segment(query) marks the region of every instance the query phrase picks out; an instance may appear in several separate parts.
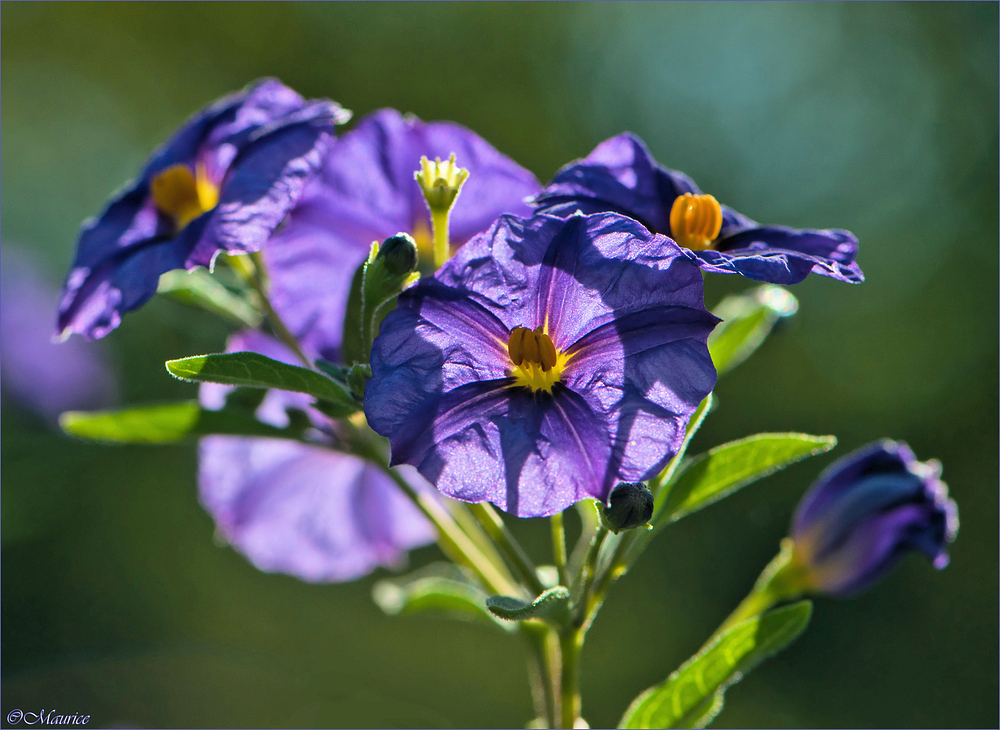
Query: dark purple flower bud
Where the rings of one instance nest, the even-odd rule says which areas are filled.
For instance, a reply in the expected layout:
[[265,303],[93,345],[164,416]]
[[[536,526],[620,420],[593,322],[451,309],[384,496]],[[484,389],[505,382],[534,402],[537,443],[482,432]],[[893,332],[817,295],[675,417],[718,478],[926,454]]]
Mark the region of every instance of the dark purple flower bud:
[[805,589],[840,595],[856,593],[876,582],[907,552],[913,550],[924,553],[939,570],[948,564],[947,544],[954,540],[958,529],[957,505],[948,495],[946,484],[940,480],[941,466],[938,461],[919,462],[905,443],[886,440],[874,443],[839,460],[825,470],[800,503],[792,523],[792,565],[802,570],[802,581]]
[[608,502],[602,513],[607,526],[615,533],[647,524],[653,515],[654,503],[654,497],[648,488],[641,482],[619,484],[611,493]]
[[653,232],[669,236],[681,246],[686,255],[704,270],[719,273],[735,273],[751,279],[778,284],[800,283],[810,272],[857,284],[865,279],[855,260],[859,244],[851,232],[841,230],[802,230],[781,226],[763,226],[720,203],[711,195],[703,194],[693,180],[682,173],[663,167],[652,156],[642,140],[629,132],[601,142],[587,157],[563,167],[535,200],[539,212],[563,217],[575,213],[617,212],[633,218]]
[[89,338],[101,338],[119,325],[122,314],[140,307],[155,294],[160,275],[170,270],[211,265],[218,252],[245,253],[258,251],[285,217],[321,164],[335,124],[345,122],[351,114],[328,100],[307,101],[275,79],[265,79],[220,100],[192,116],[166,144],[153,153],[136,180],[114,196],[100,216],[83,224],[73,264],[67,277],[59,307],[58,331],[64,337],[75,332]]

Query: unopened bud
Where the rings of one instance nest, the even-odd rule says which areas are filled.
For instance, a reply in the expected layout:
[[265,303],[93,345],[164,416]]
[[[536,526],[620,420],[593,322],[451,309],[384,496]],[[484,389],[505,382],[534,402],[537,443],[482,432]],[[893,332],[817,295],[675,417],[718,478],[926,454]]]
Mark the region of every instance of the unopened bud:
[[602,512],[606,526],[615,533],[645,525],[653,515],[654,499],[648,488],[642,483],[620,483],[611,493],[608,504]]
[[386,271],[395,276],[402,276],[416,270],[418,261],[417,245],[412,237],[405,233],[399,233],[386,239],[379,249],[377,257],[383,260]]

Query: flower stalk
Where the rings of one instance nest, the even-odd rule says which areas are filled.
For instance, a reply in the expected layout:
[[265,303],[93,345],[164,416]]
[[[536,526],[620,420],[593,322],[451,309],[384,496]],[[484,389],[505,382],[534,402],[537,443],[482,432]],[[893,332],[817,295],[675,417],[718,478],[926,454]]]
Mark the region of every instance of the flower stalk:
[[226,257],[226,261],[238,276],[253,290],[264,313],[266,321],[275,336],[292,351],[305,366],[311,368],[313,364],[303,351],[297,339],[285,324],[282,318],[274,308],[268,295],[268,287],[263,258],[258,252],[250,255],[232,255]]

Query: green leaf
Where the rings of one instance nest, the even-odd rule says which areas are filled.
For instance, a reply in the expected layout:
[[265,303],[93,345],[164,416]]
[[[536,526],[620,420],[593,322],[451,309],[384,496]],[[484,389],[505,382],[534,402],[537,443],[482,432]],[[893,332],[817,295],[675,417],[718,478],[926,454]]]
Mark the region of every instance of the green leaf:
[[491,596],[486,599],[486,605],[493,614],[508,621],[521,621],[532,618],[544,618],[548,617],[557,618],[564,614],[567,609],[570,596],[569,590],[563,586],[556,586],[543,592],[530,603],[508,596]]
[[724,690],[718,690],[703,702],[680,718],[676,721],[675,726],[679,728],[704,728],[720,713],[724,705]]
[[159,279],[158,292],[187,305],[197,307],[221,316],[239,325],[254,328],[261,326],[262,313],[245,299],[233,293],[203,268],[198,268],[190,271],[176,270],[164,273]]
[[248,387],[277,389],[304,393],[338,407],[337,411],[344,415],[360,410],[361,406],[343,385],[316,371],[284,363],[253,352],[237,352],[231,353],[206,355],[167,361],[166,368],[171,374],[180,379],[198,382],[209,382]]
[[70,411],[62,414],[59,420],[61,428],[69,435],[95,441],[125,443],[170,443],[210,434],[296,438],[299,433],[292,430],[279,429],[255,420],[251,411],[229,409],[214,411],[202,409],[196,401],[181,402],[144,406],[111,411],[83,412]]
[[649,481],[649,488],[658,504],[662,502],[662,496],[661,491],[664,484],[669,484],[678,467],[683,460],[688,447],[694,435],[699,429],[705,418],[713,408],[714,395],[711,391],[701,402],[690,418],[686,427],[685,437],[678,451],[661,473]]
[[775,609],[741,623],[715,638],[664,682],[645,691],[634,700],[619,723],[619,728],[677,728],[702,726],[711,720],[722,706],[722,694],[761,662],[783,649],[802,633],[808,624],[811,614],[811,601],[801,601],[789,606]]
[[723,498],[745,486],[791,464],[810,456],[828,451],[836,445],[835,436],[817,436],[793,433],[764,433],[720,445],[686,462],[680,472],[664,489],[669,489],[652,520],[656,525],[675,521]]
[[474,585],[468,577],[454,564],[436,563],[402,578],[381,580],[376,583],[372,591],[373,601],[388,615],[410,614],[428,611],[439,611],[461,619],[485,622],[509,632],[516,631],[516,625],[498,620],[486,608],[487,594]]
[[708,337],[708,346],[717,371],[721,375],[731,370],[748,358],[764,341],[778,320],[793,315],[798,309],[797,299],[785,289],[772,285],[763,285],[743,294],[726,297],[713,309],[713,313],[723,319]]

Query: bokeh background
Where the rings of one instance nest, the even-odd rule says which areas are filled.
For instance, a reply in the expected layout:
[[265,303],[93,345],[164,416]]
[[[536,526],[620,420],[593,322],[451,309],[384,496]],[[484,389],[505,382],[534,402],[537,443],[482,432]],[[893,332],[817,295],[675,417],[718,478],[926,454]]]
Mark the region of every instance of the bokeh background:
[[[624,129],[639,133],[662,162],[691,174],[705,189],[758,220],[807,227],[844,227],[858,234],[867,282],[856,288],[814,276],[794,289],[802,310],[716,389],[720,407],[698,435],[695,449],[760,431],[797,430],[840,437],[835,453],[800,464],[668,529],[616,589],[589,638],[583,668],[584,713],[593,726],[613,726],[629,701],[688,657],[744,594],[783,536],[795,502],[819,469],[835,457],[882,435],[908,440],[921,458],[939,457],[963,519],[951,566],[939,574],[914,556],[869,593],[851,601],[818,600],[811,628],[795,645],[732,689],[716,727],[990,727],[998,724],[998,340],[998,7],[995,3],[861,4],[644,4],[4,3],[2,10],[2,242],[5,274],[12,255],[31,257],[56,287],[70,262],[77,229],[191,111],[263,74],[277,76],[307,96],[330,96],[360,115],[385,105],[470,126],[545,181],[563,164]],[[6,380],[2,412],[2,710],[41,708],[92,715],[91,727],[240,726],[521,727],[531,714],[521,645],[486,627],[431,617],[386,618],[369,600],[375,576],[347,585],[314,585],[256,571],[236,553],[213,543],[213,524],[197,503],[195,447],[98,447],[68,440]],[[117,383],[101,396],[127,403],[192,396],[193,387],[169,378],[163,360],[222,348],[227,326],[158,298],[89,352],[106,359]],[[547,526],[532,520],[515,527],[537,557],[547,556]],[[706,284],[709,303],[747,282],[718,275]],[[23,299],[4,298],[3,318],[19,314]],[[437,559],[432,546],[412,555],[415,566]],[[19,353],[3,350],[5,378]]]

